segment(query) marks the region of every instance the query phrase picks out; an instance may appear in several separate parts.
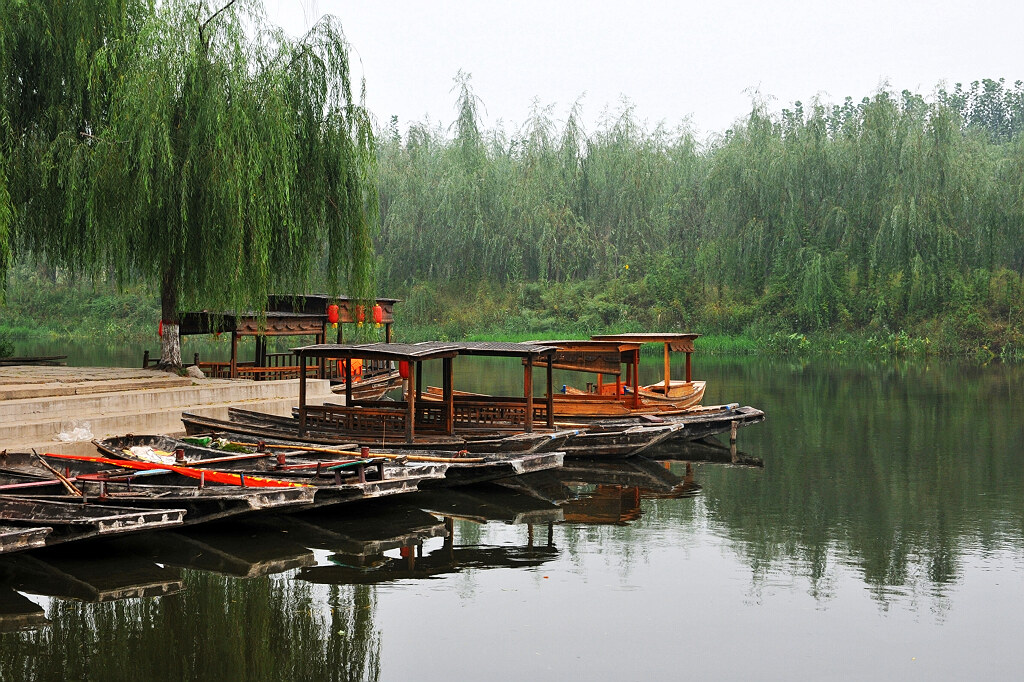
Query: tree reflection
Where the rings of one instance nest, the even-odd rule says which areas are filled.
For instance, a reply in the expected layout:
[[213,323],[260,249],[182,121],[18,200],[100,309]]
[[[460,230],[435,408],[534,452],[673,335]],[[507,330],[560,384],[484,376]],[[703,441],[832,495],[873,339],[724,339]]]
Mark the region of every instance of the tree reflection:
[[1020,367],[859,361],[846,364],[710,361],[716,372],[732,377],[722,382],[746,401],[767,409],[768,423],[741,432],[742,445],[766,460],[764,472],[703,466],[700,471],[707,507],[717,530],[729,538],[757,575],[795,565],[809,581],[816,596],[826,596],[838,565],[854,566],[882,602],[899,587],[941,596],[962,577],[964,557],[971,552],[1021,547],[1024,523],[1024,471],[1017,461],[1024,433],[1019,417],[1024,375]]
[[47,611],[53,625],[40,631],[0,634],[0,679],[37,680],[68,679],[139,680],[175,679],[264,680],[302,679],[331,680],[375,680],[379,678],[380,633],[374,625],[376,602],[372,586],[331,586],[326,601],[317,597],[311,585],[286,579],[269,577],[241,580],[204,572],[185,571],[183,592],[157,600],[133,599],[98,604],[53,600]]

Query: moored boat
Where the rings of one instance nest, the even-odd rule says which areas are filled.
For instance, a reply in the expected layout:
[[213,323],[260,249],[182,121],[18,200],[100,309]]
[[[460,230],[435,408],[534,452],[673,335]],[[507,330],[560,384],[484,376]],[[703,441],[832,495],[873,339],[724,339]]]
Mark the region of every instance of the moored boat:
[[314,444],[281,440],[239,441],[240,436],[233,437],[209,436],[200,441],[229,448],[229,451],[198,444],[196,437],[182,440],[164,436],[145,436],[133,435],[106,439],[95,443],[100,450],[112,457],[139,457],[147,454],[172,460],[176,451],[190,467],[215,466],[232,471],[245,471],[253,475],[280,477],[289,480],[303,481],[323,475],[337,465],[374,459],[380,466],[380,479],[389,480],[420,474],[429,475],[421,483],[422,488],[449,487],[490,481],[562,466],[562,452],[513,455],[454,456],[448,451],[405,450],[392,453],[377,451],[319,447]]

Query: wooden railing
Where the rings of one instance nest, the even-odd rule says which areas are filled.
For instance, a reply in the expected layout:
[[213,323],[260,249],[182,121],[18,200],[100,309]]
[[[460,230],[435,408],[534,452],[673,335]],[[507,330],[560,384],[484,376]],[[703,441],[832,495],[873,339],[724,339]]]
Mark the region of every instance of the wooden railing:
[[[306,406],[306,428],[311,430],[336,431],[347,433],[371,433],[377,435],[392,435],[398,438],[405,434],[408,407],[405,402],[389,403],[387,407],[343,406],[336,405]],[[443,433],[443,405],[418,405],[416,411],[416,432]]]
[[[238,362],[236,366],[238,378],[266,380],[295,379],[299,377],[300,365],[298,357],[290,352],[266,353],[263,366],[256,366],[254,362]],[[200,362],[199,354],[195,353],[193,364],[198,365],[208,378],[230,378],[231,366],[230,361],[210,361]],[[378,360],[363,360],[362,376],[368,378],[376,374],[392,371],[391,362]],[[337,360],[329,359],[325,361],[325,378],[335,380],[343,379],[343,368]],[[151,358],[149,350],[144,351],[142,368],[149,368],[157,366],[160,358]],[[317,378],[319,374],[319,364],[306,366],[306,377]]]
[[[306,406],[306,425],[308,429],[357,433],[385,433],[397,436],[405,432],[409,403],[402,401],[390,402],[385,405],[375,401],[358,401],[349,406],[328,403],[320,406]],[[522,431],[526,425],[526,398],[508,397],[485,398],[466,396],[456,396],[453,407],[455,431],[485,430],[490,431]],[[445,433],[445,403],[432,400],[417,402],[415,432]],[[548,413],[546,404],[535,401],[533,412],[534,425],[544,425]]]

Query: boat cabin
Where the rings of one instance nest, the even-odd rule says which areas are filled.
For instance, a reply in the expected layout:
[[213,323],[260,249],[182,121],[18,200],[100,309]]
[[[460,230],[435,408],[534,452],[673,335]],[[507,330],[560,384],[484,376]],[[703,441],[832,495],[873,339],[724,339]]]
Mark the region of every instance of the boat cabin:
[[[663,413],[684,410],[694,407],[702,400],[706,382],[692,380],[690,357],[694,350],[693,341],[700,335],[676,333],[636,333],[632,334],[598,335],[589,340],[536,341],[557,347],[553,359],[555,368],[596,374],[596,384],[588,383],[586,390],[565,385],[556,400],[556,416],[613,417],[649,413]],[[664,379],[656,384],[640,385],[639,380],[640,349],[644,343],[664,343]],[[686,353],[686,381],[671,381],[670,354],[673,350]],[[608,381],[607,377],[614,377],[614,386]]]
[[[328,358],[339,358],[345,372],[351,372],[351,362],[360,359],[397,364],[402,377],[409,382],[403,401],[383,402],[354,399],[351,386],[346,384],[346,404],[306,405],[306,372],[300,372],[298,417],[300,436],[305,436],[307,431],[323,429],[355,433],[404,434],[407,442],[413,442],[418,433],[451,436],[479,431],[533,431],[535,421],[543,421],[548,428],[554,428],[551,387],[552,383],[551,364],[545,359],[556,350],[552,347],[533,344],[476,342],[428,342],[415,344],[318,344],[293,349],[301,367]],[[524,388],[522,396],[475,396],[471,394],[455,395],[454,359],[460,355],[520,358],[524,365]],[[443,382],[440,399],[424,397],[422,364],[428,361],[441,361]],[[533,395],[533,368],[539,365],[547,367],[547,403],[536,404]]]
[[[670,369],[670,351],[681,352],[685,353],[685,383],[692,383],[691,366],[691,356],[694,351],[694,342],[701,334],[685,333],[628,333],[626,334],[596,335],[590,337],[594,340],[605,341],[613,341],[642,344],[647,343],[660,343],[664,345],[664,395],[669,396],[671,388]],[[647,390],[654,390],[655,386],[649,386]]]

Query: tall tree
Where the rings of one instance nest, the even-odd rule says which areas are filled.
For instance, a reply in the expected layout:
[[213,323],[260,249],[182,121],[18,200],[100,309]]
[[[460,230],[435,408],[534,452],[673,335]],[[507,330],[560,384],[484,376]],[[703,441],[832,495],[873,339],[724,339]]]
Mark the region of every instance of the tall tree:
[[3,294],[7,267],[19,249],[34,251],[58,264],[76,265],[78,252],[88,250],[84,208],[87,204],[89,177],[83,162],[88,158],[88,136],[102,129],[108,109],[109,82],[90,70],[98,50],[106,48],[111,59],[117,62],[122,37],[134,33],[151,10],[151,0],[67,0],[59,3],[24,0],[0,0],[0,301]]
[[[184,307],[262,309],[268,293],[276,288],[298,291],[324,272],[328,289],[336,293],[344,286],[356,297],[372,295],[371,226],[376,223],[375,148],[369,115],[353,96],[347,44],[338,21],[326,16],[297,41],[268,23],[259,0],[167,0],[147,13],[133,30],[108,35],[85,66],[90,88],[107,84],[100,119],[73,132],[72,151],[62,173],[83,179],[58,207],[42,207],[29,246],[84,273],[109,272],[123,282],[144,276],[160,288],[163,329],[161,365],[180,366],[179,311]],[[24,203],[27,216],[35,213],[31,197]]]

